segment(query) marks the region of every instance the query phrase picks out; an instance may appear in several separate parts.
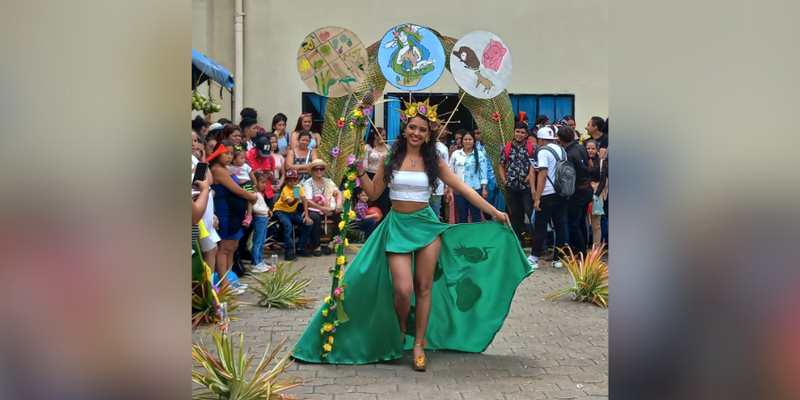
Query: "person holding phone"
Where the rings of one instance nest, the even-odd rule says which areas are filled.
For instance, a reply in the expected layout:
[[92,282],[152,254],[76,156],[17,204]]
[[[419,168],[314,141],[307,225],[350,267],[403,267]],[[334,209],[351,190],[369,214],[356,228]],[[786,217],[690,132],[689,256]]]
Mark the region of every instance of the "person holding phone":
[[250,201],[256,202],[257,198],[256,194],[240,187],[238,179],[227,167],[233,160],[234,145],[226,140],[221,140],[215,147],[214,151],[224,146],[225,150],[209,162],[211,173],[215,183],[210,187],[215,191],[214,205],[219,227],[218,233],[221,238],[216,260],[216,271],[222,283],[226,282],[225,277],[229,268],[233,265],[234,258],[233,254],[237,247],[239,239],[243,236],[242,224]]
[[[280,196],[274,207],[273,212],[280,222],[284,230],[285,260],[290,261],[295,259],[299,256],[306,257],[311,257],[311,254],[306,249],[313,223],[312,219],[308,217],[308,203],[305,197],[305,192],[299,184],[299,176],[296,170],[290,169],[285,171],[285,183],[280,192]],[[297,243],[293,243],[292,236],[295,226],[300,230],[297,233]],[[303,214],[297,213],[298,206],[301,202],[303,206],[302,208]]]

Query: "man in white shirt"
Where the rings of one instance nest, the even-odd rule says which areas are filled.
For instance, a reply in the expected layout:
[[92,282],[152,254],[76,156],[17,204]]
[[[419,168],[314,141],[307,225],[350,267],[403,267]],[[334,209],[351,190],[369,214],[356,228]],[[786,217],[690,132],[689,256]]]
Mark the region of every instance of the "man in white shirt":
[[[441,207],[445,190],[445,186],[442,180],[438,178],[438,185],[429,202],[430,207],[432,208],[437,217],[440,217]],[[445,165],[449,165],[449,149],[443,142],[447,142],[447,136],[442,134],[436,142],[436,150],[439,157],[444,161]],[[442,129],[446,129],[443,126]]]
[[[532,186],[535,213],[534,220],[534,234],[531,253],[529,260],[532,264],[537,263],[542,253],[542,249],[547,233],[547,224],[552,221],[555,234],[555,255],[561,255],[557,248],[563,248],[565,244],[566,233],[566,222],[565,218],[568,198],[560,196],[555,190],[551,182],[555,181],[556,177],[555,169],[557,160],[551,152],[543,147],[551,149],[558,155],[559,159],[566,159],[566,152],[560,145],[556,144],[556,135],[550,127],[544,127],[538,130],[537,135],[539,146],[535,154],[537,175],[536,185]],[[556,258],[552,265],[557,268],[563,267],[563,263]]]

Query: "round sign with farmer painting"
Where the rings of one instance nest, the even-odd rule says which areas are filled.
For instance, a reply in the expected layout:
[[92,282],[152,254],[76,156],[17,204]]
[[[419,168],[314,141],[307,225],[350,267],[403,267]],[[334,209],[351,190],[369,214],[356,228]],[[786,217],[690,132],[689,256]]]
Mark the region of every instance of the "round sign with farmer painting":
[[382,74],[389,83],[402,90],[419,91],[431,87],[442,75],[445,69],[446,60],[442,44],[436,35],[428,28],[412,24],[404,24],[393,28],[386,33],[382,39],[378,51],[377,58]]
[[481,99],[491,99],[505,90],[509,83],[512,73],[512,59],[508,48],[498,36],[490,32],[484,31],[474,31],[464,36],[456,42],[450,55],[450,71],[458,86],[471,96]]
[[312,91],[320,95],[328,97],[341,97],[355,91],[365,79],[368,65],[368,58],[366,48],[357,36],[347,29],[339,27],[324,27],[311,32],[300,45],[297,58],[297,67],[301,78]]

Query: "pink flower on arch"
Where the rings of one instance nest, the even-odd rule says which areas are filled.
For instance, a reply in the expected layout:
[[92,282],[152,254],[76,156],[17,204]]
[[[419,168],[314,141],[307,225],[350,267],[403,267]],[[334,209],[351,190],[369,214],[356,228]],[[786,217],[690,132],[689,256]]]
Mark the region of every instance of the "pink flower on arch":
[[351,165],[356,162],[356,160],[355,156],[351,155],[347,157],[347,165]]
[[334,289],[334,296],[338,297],[341,296],[342,292],[340,287],[338,287]]

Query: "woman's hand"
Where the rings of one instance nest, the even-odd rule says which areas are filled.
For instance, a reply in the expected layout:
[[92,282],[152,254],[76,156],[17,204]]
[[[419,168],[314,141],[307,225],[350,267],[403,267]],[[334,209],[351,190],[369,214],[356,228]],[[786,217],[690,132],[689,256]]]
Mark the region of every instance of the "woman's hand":
[[541,211],[540,206],[540,199],[536,199],[534,202],[534,210],[537,211]]
[[484,187],[482,190],[482,196],[485,200],[488,196],[488,193],[486,188]]
[[[198,187],[201,192],[208,191],[209,187],[209,181],[210,180],[206,179],[201,181],[199,180],[194,182],[194,184],[198,186]],[[206,174],[209,175],[211,174]]]
[[362,176],[364,173],[365,175],[365,164],[363,161],[359,167],[357,164],[356,173],[357,171],[357,176]]
[[219,221],[216,215],[214,215],[213,218],[213,227],[215,230],[219,229]]
[[492,215],[495,220],[501,222],[505,225],[510,227],[511,226],[510,221],[508,214],[498,211],[500,210],[495,210],[495,211]]
[[447,188],[446,190],[445,197],[445,202],[449,204],[453,202],[454,198],[453,190],[451,188]]
[[323,209],[322,207],[323,214],[326,216],[330,216],[334,213],[334,209],[326,207],[324,207]]
[[255,202],[258,200],[258,197],[256,193],[250,192],[246,192],[246,196],[245,198],[249,201],[254,203]]
[[303,220],[305,224],[309,226],[313,224],[312,218],[311,220],[308,216],[305,216]]

